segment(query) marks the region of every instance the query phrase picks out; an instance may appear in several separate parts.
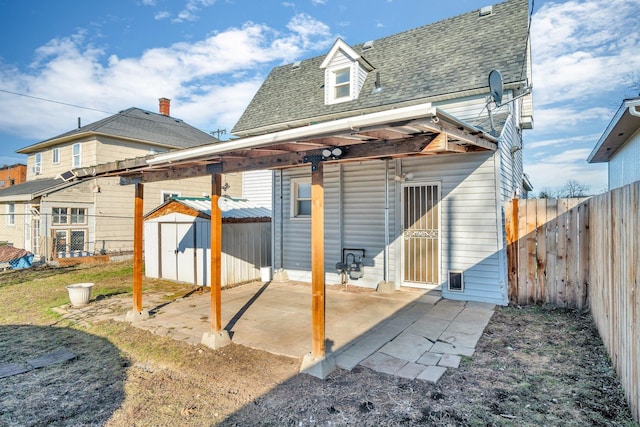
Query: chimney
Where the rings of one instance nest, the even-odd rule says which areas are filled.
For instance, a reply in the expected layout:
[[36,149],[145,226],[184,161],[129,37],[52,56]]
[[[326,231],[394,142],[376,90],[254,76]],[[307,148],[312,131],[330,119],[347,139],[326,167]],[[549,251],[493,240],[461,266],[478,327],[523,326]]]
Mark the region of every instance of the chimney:
[[167,116],[170,116],[170,99],[166,98],[160,98],[159,101],[159,110],[160,114]]

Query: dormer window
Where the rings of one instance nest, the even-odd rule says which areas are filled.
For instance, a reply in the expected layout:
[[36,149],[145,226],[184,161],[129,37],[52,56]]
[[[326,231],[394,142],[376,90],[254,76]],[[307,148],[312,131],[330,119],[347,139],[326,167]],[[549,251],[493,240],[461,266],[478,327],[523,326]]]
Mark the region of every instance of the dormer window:
[[336,100],[340,98],[349,97],[350,95],[350,68],[344,68],[338,70],[333,73],[335,78],[334,89],[334,97]]
[[368,73],[373,70],[373,67],[353,49],[339,38],[328,53],[320,67],[325,70],[325,82],[324,86],[325,94],[325,105],[329,105],[353,100],[357,99]]

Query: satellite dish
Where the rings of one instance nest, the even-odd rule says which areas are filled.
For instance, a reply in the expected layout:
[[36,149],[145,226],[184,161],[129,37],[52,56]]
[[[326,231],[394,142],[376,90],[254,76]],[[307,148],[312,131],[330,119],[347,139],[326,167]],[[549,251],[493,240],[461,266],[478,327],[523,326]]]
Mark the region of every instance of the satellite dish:
[[232,199],[228,196],[226,195],[222,195],[218,200],[217,204],[219,208],[222,212],[227,212],[233,209],[232,203]]
[[497,70],[492,70],[489,74],[488,80],[490,92],[492,98],[496,105],[499,106],[502,104],[503,90],[503,79],[501,73]]

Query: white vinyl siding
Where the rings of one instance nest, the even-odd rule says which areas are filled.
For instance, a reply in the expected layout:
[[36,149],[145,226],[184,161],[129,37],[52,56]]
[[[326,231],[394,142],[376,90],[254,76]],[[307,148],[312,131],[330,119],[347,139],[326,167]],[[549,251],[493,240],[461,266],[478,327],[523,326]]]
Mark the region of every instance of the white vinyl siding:
[[640,181],[640,131],[638,131],[615,153],[609,162],[609,190],[618,188],[636,181]]
[[[400,183],[393,180],[396,171],[414,174],[411,182],[439,183],[441,192],[441,251],[440,280],[444,295],[450,298],[471,300],[502,304],[506,303],[501,259],[504,255],[501,233],[498,229],[500,201],[496,199],[496,169],[499,165],[498,155],[488,152],[411,158],[389,162],[389,181],[385,181],[385,162],[373,161],[341,165],[327,165],[324,170],[325,208],[325,270],[328,283],[337,283],[339,278],[335,271],[335,263],[340,261],[342,248],[365,249],[364,278],[348,282],[356,286],[374,287],[384,279],[385,219],[385,183],[389,184],[389,279],[398,286],[401,282],[401,250]],[[282,265],[292,280],[310,280],[310,221],[293,221],[285,214],[283,226],[284,244],[281,243],[279,202],[275,202],[274,218],[274,257],[276,269]],[[310,176],[309,166],[283,171],[283,207],[289,209],[290,194],[291,177]],[[460,270],[464,272],[464,292],[447,293],[446,288],[448,270]],[[275,201],[279,200],[279,172],[276,176]]]
[[243,173],[242,184],[242,197],[247,199],[255,205],[271,209],[272,205],[272,178],[273,172],[269,170],[262,171],[249,171]]

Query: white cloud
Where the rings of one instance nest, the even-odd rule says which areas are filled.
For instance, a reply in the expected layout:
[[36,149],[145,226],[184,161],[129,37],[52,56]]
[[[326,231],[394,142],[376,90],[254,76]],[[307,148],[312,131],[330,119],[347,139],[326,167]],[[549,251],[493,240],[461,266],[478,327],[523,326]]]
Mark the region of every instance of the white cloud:
[[638,0],[591,0],[589,1],[569,1],[562,3],[549,2],[543,5],[533,16],[532,25],[533,78],[536,101],[538,105],[546,105],[568,100],[574,101],[586,99],[596,91],[605,94],[623,83],[626,75],[640,67],[640,34],[637,30],[639,4]]
[[197,13],[201,8],[211,6],[215,4],[216,0],[188,0],[183,9],[178,13],[177,17],[172,20],[178,23],[186,21],[194,21],[200,18]]
[[155,14],[154,17],[155,20],[161,20],[169,18],[171,16],[169,12],[167,11],[160,11]]
[[581,135],[569,137],[554,138],[541,140],[533,142],[527,143],[527,149],[537,149],[546,147],[550,147],[554,148],[559,146],[564,147],[568,145],[582,144],[586,143],[590,144],[597,140],[601,136],[598,134],[589,134],[585,135]]
[[[139,57],[121,58],[95,46],[86,43],[83,30],[67,37],[56,38],[36,50],[32,63],[26,71],[0,64],[0,79],[3,89],[32,96],[114,112],[133,106],[158,111],[157,98],[164,97],[172,98],[172,114],[197,127],[226,127],[229,132],[273,65],[299,57],[321,46],[329,46],[333,40],[328,27],[307,15],[299,14],[292,18],[285,32],[277,32],[266,26],[249,22],[240,27],[217,32],[204,39],[191,43],[182,42],[163,47],[145,50]],[[50,137],[74,127],[78,115],[86,123],[105,117],[107,114],[0,93],[0,126],[4,131],[36,140]]]
[[556,134],[559,132],[574,129],[582,124],[591,122],[595,120],[602,120],[612,116],[616,108],[608,108],[605,106],[591,106],[578,103],[574,104],[567,104],[555,107],[548,106],[541,108],[535,110],[535,123],[536,129],[543,130],[543,134]]
[[312,0],[312,4],[315,6],[322,5],[326,5],[327,3],[327,1],[325,0]]

